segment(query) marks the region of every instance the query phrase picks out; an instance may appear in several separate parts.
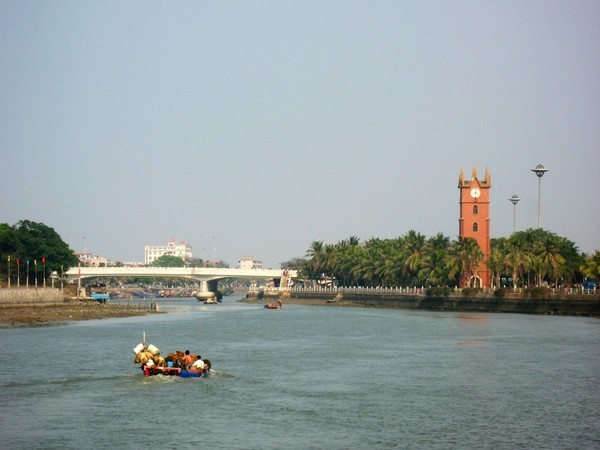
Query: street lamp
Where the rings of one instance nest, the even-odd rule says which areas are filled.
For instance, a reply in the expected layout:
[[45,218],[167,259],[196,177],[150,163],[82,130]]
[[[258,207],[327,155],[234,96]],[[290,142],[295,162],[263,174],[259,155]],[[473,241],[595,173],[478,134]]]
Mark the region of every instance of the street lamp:
[[82,237],[84,245],[83,257],[84,261],[84,265],[87,266],[87,253],[86,236]]
[[511,196],[508,200],[512,202],[513,206],[513,234],[515,233],[516,229],[516,207],[517,203],[522,199],[515,195]]
[[542,164],[538,164],[534,169],[531,169],[531,171],[535,172],[538,178],[538,228],[542,228],[541,213],[541,179],[544,174],[548,171]]

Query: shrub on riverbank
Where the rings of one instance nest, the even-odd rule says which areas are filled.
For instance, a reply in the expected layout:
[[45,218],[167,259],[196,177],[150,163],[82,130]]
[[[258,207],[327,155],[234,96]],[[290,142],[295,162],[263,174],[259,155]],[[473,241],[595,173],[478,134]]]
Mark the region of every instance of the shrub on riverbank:
[[483,292],[481,288],[463,288],[461,292],[464,297],[475,297]]
[[550,297],[552,293],[552,292],[549,288],[543,287],[527,287],[524,292],[524,296],[527,297],[534,299],[546,299]]
[[445,286],[438,286],[434,287],[430,287],[425,290],[425,295],[428,297],[447,297],[450,293],[451,292],[449,287]]

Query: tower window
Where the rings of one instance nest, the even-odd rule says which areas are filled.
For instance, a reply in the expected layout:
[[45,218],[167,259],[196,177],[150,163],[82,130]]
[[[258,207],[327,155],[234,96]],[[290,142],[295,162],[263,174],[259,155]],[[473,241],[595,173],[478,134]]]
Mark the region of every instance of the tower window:
[[473,208],[473,215],[477,215],[478,213],[478,205],[474,205]]
[[473,225],[473,232],[477,232],[478,230],[478,223],[475,222]]

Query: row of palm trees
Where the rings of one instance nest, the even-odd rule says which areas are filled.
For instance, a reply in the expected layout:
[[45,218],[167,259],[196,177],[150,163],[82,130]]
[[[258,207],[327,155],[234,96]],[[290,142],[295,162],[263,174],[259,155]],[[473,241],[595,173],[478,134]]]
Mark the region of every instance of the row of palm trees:
[[[403,286],[463,286],[484,259],[484,255],[476,241],[471,238],[452,240],[441,232],[429,238],[411,229],[405,235],[392,239],[372,238],[361,243],[358,237],[352,236],[335,244],[324,244],[322,240],[312,242],[306,253],[306,258],[301,269],[304,276],[310,279],[322,281],[333,280],[340,286],[390,287]],[[491,239],[491,252],[487,264],[491,273],[494,287],[506,285],[510,281],[514,287],[540,285],[547,283],[555,286],[578,283],[585,277],[597,279],[600,255],[597,250],[593,255],[580,254],[572,241],[542,229],[530,229],[514,233],[508,238]]]

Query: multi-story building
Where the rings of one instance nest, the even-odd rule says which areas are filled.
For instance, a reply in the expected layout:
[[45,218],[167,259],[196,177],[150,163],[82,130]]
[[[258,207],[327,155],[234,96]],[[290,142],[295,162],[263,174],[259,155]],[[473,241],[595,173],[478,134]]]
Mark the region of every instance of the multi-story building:
[[87,251],[81,252],[75,252],[75,255],[79,260],[82,266],[87,267],[107,267],[113,265],[110,260],[102,256],[94,255],[90,252],[86,250]]
[[245,255],[247,256],[242,256],[239,261],[239,268],[242,269],[262,269],[263,265],[262,261],[254,260],[252,256]]
[[144,250],[145,255],[144,260],[145,265],[149,265],[158,258],[164,255],[169,255],[182,258],[187,264],[192,258],[192,246],[185,241],[181,241],[178,243],[173,239],[171,239],[166,246],[149,245],[145,245]]

